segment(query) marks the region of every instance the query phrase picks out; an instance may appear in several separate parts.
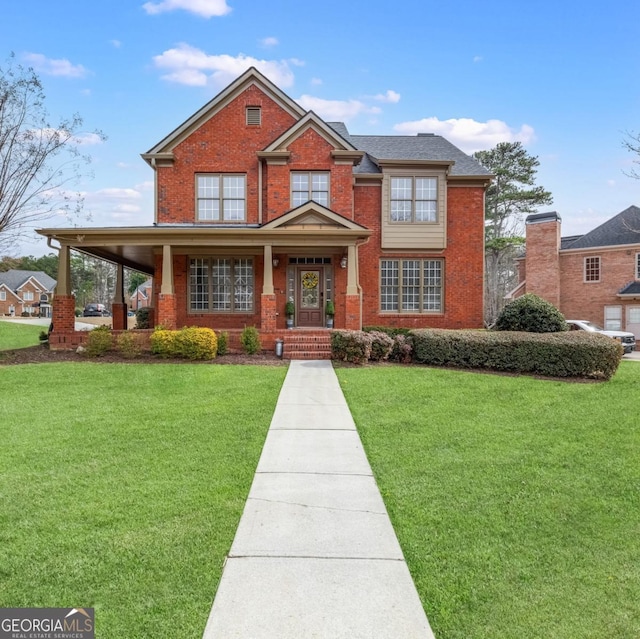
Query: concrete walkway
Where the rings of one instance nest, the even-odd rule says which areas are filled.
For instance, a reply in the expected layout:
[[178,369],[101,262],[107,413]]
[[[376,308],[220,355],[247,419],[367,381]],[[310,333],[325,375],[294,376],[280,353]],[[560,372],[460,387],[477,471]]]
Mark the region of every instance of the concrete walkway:
[[283,385],[250,493],[228,558],[204,634],[204,639],[308,639],[312,638],[425,639],[434,638],[408,569],[330,361],[292,361]]

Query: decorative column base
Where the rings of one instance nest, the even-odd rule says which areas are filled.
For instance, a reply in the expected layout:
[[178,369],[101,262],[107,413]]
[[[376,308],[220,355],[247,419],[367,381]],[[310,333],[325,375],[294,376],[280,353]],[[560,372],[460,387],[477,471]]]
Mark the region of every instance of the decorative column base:
[[56,333],[73,333],[75,330],[75,296],[71,295],[56,295],[53,302],[52,316],[53,330]]
[[128,328],[127,311],[127,305],[123,303],[112,303],[112,330],[125,330]]
[[362,321],[360,311],[361,308],[359,295],[345,295],[345,307],[346,311],[345,326],[346,330],[360,330],[362,327]]
[[170,330],[177,330],[176,298],[175,294],[164,294],[160,293],[158,297],[157,312],[157,318],[158,324]]
[[263,294],[261,297],[261,330],[264,332],[274,332],[276,329],[277,314],[276,309],[276,296],[271,294]]

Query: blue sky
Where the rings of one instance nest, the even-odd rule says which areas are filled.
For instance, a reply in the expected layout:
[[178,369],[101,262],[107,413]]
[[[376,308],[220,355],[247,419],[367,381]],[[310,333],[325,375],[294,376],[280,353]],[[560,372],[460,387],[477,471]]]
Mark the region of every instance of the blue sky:
[[[82,147],[93,156],[93,178],[80,185],[91,221],[79,220],[81,225],[110,226],[146,225],[152,223],[152,171],[139,157],[251,65],[256,66],[293,98],[328,120],[344,120],[352,133],[377,134],[436,132],[468,152],[490,148],[499,142],[518,140],[541,161],[537,181],[554,195],[554,204],[544,209],[561,213],[564,235],[584,233],[630,205],[640,205],[640,181],[626,177],[635,157],[621,146],[626,131],[640,132],[640,50],[637,46],[640,3],[624,2],[611,6],[590,0],[541,0],[524,3],[498,0],[454,2],[326,0],[320,3],[302,3],[297,0],[91,0],[32,0],[4,3],[0,27],[1,65],[12,50],[23,65],[33,66],[42,79],[52,120],[78,112],[84,117],[86,132],[100,128],[109,139]],[[48,251],[43,239],[15,248],[19,254],[42,254]],[[43,226],[67,226],[60,218]]]

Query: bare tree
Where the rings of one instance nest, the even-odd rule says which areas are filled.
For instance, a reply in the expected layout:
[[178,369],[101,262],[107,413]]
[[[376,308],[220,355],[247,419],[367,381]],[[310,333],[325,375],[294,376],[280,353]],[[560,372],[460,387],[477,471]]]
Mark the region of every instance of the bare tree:
[[[623,141],[623,145],[627,150],[636,155],[638,159],[633,160],[634,164],[640,165],[640,133],[627,132],[626,137]],[[635,179],[640,179],[640,169],[632,168],[626,175]]]
[[[81,134],[82,120],[76,113],[69,119],[61,119],[54,127],[50,122],[44,105],[45,97],[40,80],[33,69],[16,65],[11,55],[4,68],[0,67],[0,247],[7,245],[39,222],[55,215],[63,215],[72,218],[82,210],[83,198],[79,192],[74,191],[83,175],[82,171],[91,161],[90,156],[82,153],[80,148],[88,136]],[[89,134],[95,140],[104,140],[103,134],[97,131]]]

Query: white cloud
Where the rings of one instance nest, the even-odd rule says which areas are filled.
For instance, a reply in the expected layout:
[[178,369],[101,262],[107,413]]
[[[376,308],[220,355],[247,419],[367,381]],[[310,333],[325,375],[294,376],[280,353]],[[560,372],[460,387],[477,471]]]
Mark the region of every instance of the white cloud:
[[322,79],[315,77],[313,77],[310,81],[311,85],[315,86],[322,85],[323,83]]
[[231,12],[231,8],[227,5],[226,0],[162,0],[159,2],[147,2],[141,6],[148,14],[153,15],[176,10],[183,10],[205,18],[210,18],[216,16],[223,16]]
[[116,39],[113,39],[109,41],[111,45],[115,48],[121,48],[122,44],[122,42]]
[[435,117],[430,117],[415,121],[404,122],[394,125],[394,130],[399,134],[414,135],[420,132],[431,132],[441,135],[467,153],[488,149],[501,142],[513,142],[518,141],[525,144],[534,140],[534,128],[524,123],[518,131],[513,129],[503,121],[493,119],[485,122],[478,122],[469,118],[450,119],[442,121]]
[[476,55],[475,57],[474,55],[473,61],[474,63],[478,63],[482,61],[484,57]]
[[270,47],[276,46],[279,44],[279,40],[275,37],[264,37],[260,42],[261,46],[269,48]]
[[138,190],[130,188],[105,188],[94,192],[94,193],[86,197],[99,198],[104,198],[120,200],[121,199],[138,199],[142,196]]
[[380,113],[379,107],[371,107],[359,100],[328,100],[307,95],[302,95],[296,100],[303,108],[314,111],[318,115],[324,119],[330,121],[348,121],[359,115],[366,113]]
[[124,204],[120,204],[113,207],[113,211],[117,213],[122,213],[126,214],[137,213],[141,211],[141,207],[137,205],[125,203]]
[[81,65],[73,65],[68,59],[56,59],[48,58],[42,54],[34,53],[26,53],[23,57],[35,70],[47,75],[72,78],[79,78],[84,77],[88,74],[88,70]]
[[400,94],[392,90],[388,90],[383,94],[378,94],[373,97],[374,100],[387,103],[398,103],[401,97]]
[[285,88],[292,86],[295,78],[289,64],[300,65],[300,60],[260,60],[253,57],[240,54],[235,57],[226,54],[218,55],[209,55],[201,50],[183,43],[176,47],[165,51],[161,54],[153,58],[155,66],[166,72],[161,76],[165,80],[191,86],[213,86],[217,88],[222,87],[230,83],[250,67],[253,66],[280,87]]
[[104,140],[99,134],[95,133],[83,133],[78,135],[73,138],[73,142],[78,145],[92,145],[101,144]]

